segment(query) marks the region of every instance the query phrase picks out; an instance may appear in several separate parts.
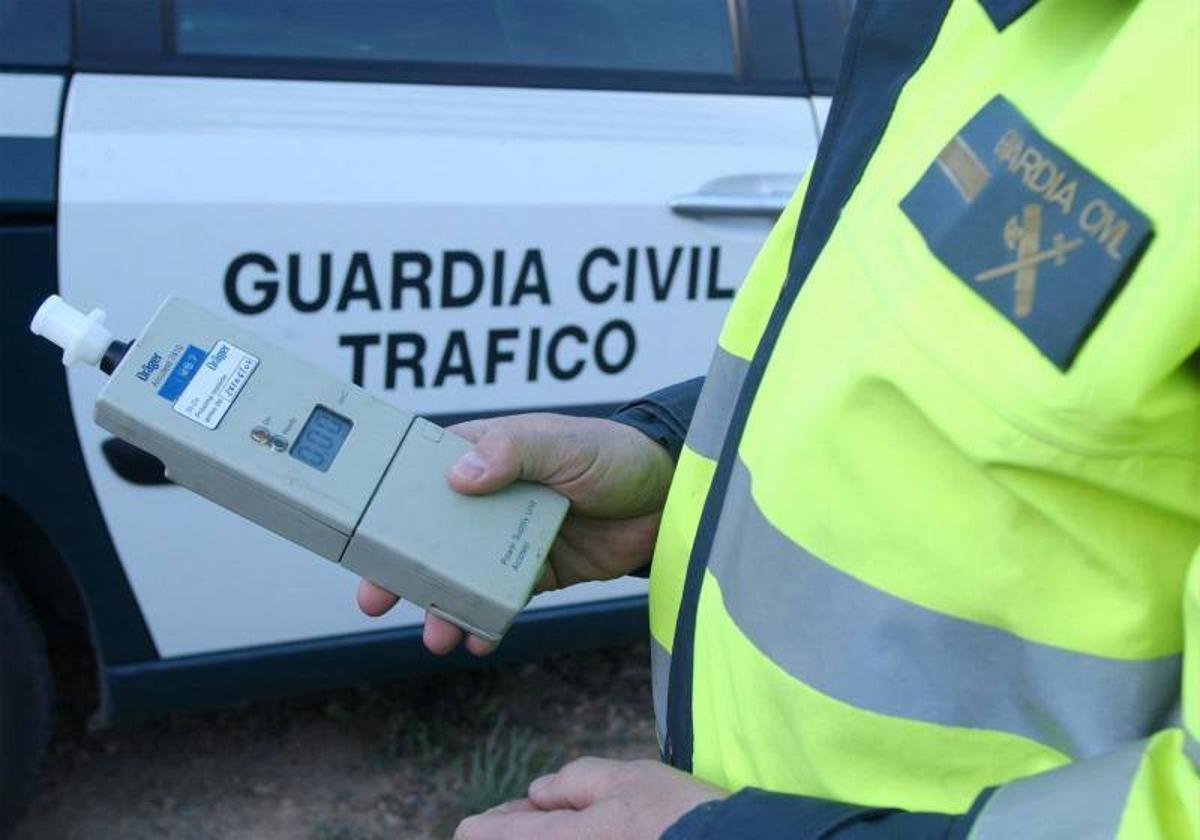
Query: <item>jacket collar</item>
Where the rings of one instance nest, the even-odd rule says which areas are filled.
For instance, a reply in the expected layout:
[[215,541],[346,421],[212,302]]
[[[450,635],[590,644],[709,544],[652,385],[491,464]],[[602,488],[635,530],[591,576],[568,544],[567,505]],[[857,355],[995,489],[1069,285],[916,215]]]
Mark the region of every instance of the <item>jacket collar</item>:
[[1002,31],[1031,7],[1038,0],[979,0],[998,31]]

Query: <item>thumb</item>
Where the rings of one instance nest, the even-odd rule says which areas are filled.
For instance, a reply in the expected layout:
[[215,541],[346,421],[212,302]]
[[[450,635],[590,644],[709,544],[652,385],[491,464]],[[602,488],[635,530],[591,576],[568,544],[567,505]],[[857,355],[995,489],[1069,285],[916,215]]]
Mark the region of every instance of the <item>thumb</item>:
[[568,452],[561,435],[557,433],[552,420],[535,415],[526,415],[488,422],[484,428],[463,428],[459,433],[475,442],[473,448],[461,456],[450,468],[447,479],[454,490],[467,494],[485,494],[494,492],[518,480],[524,480],[547,484],[562,478],[564,470],[572,460],[572,453]]
[[571,762],[556,772],[539,778],[530,783],[527,797],[533,805],[542,810],[583,809],[606,797],[610,793],[618,763],[611,760],[584,756]]

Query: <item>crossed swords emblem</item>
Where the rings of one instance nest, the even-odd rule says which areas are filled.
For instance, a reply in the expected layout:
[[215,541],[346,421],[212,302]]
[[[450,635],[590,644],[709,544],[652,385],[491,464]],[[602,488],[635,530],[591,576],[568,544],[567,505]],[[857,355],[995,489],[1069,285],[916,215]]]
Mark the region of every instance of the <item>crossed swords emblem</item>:
[[1009,275],[1015,275],[1015,317],[1020,318],[1027,316],[1033,309],[1037,277],[1037,265],[1052,259],[1057,267],[1066,263],[1066,255],[1082,245],[1082,237],[1068,240],[1061,234],[1054,234],[1050,248],[1039,251],[1042,225],[1042,209],[1040,204],[1028,204],[1023,208],[1020,220],[1014,215],[1008,219],[1002,232],[1006,247],[1016,251],[1016,259],[1012,261],[978,273],[974,278],[978,283]]

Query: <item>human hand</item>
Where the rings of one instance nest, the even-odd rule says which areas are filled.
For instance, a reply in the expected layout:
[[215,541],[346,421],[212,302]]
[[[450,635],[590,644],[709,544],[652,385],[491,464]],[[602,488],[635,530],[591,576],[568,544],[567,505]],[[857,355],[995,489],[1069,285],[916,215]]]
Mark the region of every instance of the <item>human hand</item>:
[[618,761],[588,757],[571,762],[556,773],[536,779],[530,784],[527,798],[510,801],[461,822],[453,840],[566,840],[611,838],[633,840],[657,838],[685,813],[704,802],[725,797],[727,792],[657,761]]
[[[452,466],[446,478],[454,490],[469,495],[487,495],[520,480],[542,483],[566,496],[572,504],[548,556],[546,566],[535,592],[557,589],[585,581],[614,579],[643,565],[651,556],[674,466],[668,451],[635,429],[611,420],[536,413],[467,422],[448,429],[474,443],[473,449]],[[463,631],[442,618],[427,613],[423,638],[426,647],[438,655],[450,652],[464,637]],[[369,581],[361,581],[357,595],[358,606],[369,616],[383,615],[399,600],[396,595]],[[496,644],[471,635],[466,648],[479,656],[491,652]]]

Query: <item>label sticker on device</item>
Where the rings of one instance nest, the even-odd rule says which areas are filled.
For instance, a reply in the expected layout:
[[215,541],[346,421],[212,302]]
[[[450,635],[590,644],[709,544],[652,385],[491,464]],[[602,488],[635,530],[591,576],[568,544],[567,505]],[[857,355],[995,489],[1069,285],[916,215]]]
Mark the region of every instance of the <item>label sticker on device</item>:
[[217,427],[257,367],[260,360],[224,340],[215,344],[174,405],[174,410],[210,429]]

